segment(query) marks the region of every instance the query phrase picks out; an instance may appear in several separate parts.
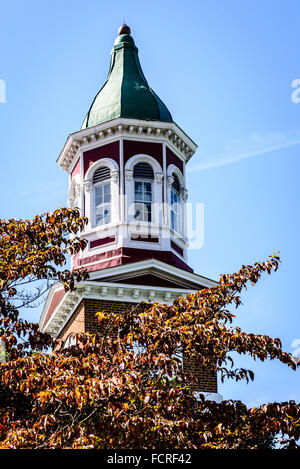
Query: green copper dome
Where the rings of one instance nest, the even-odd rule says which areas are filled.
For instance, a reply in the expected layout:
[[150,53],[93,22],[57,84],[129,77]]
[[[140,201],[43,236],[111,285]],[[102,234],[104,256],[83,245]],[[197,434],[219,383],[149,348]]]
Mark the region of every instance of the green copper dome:
[[149,86],[147,81],[144,75],[139,61],[138,50],[130,34],[130,30],[128,26],[124,25],[119,30],[119,35],[116,40],[111,55],[111,62],[107,80],[96,96],[83,122],[82,129],[90,127],[119,117],[158,121],[173,122],[172,116],[165,105]]

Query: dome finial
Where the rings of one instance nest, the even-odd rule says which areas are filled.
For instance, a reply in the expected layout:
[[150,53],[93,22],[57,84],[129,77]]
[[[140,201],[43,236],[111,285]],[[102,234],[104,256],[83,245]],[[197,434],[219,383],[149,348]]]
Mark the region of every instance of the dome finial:
[[131,33],[130,27],[129,26],[125,24],[125,20],[124,22],[120,27],[118,31],[119,36],[120,35],[125,34],[130,35]]

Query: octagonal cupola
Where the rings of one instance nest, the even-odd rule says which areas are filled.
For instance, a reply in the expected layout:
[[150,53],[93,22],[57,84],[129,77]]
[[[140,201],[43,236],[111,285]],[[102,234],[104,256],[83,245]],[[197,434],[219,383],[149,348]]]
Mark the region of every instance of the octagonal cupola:
[[95,98],[88,112],[81,130],[70,135],[57,161],[69,173],[69,206],[80,208],[82,215],[87,216],[89,221],[83,236],[88,242],[86,250],[72,261],[74,267],[84,267],[91,272],[148,259],[155,259],[187,271],[192,271],[187,263],[186,202],[187,198],[186,175],[186,165],[196,149],[196,145],[174,122],[168,109],[149,86],[141,68],[136,47],[128,26],[124,25],[120,28],[112,53],[108,79]]

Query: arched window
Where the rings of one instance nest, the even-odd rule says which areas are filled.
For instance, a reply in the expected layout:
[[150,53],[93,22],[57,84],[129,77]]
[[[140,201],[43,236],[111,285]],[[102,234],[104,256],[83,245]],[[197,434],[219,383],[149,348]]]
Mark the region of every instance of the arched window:
[[102,166],[95,171],[92,182],[93,183],[94,199],[94,226],[100,226],[105,225],[111,222],[111,182],[110,180],[111,176],[111,172],[109,168],[105,166]]
[[154,174],[152,166],[146,162],[140,162],[135,165],[133,169],[134,189],[134,195],[135,217],[137,220],[145,222],[152,222],[152,217],[153,189]]
[[171,225],[171,229],[176,232],[179,233],[181,232],[180,225],[181,227],[181,216],[180,193],[180,183],[178,177],[174,172],[172,175],[174,180],[171,186],[171,195],[170,200],[171,198],[170,213]]

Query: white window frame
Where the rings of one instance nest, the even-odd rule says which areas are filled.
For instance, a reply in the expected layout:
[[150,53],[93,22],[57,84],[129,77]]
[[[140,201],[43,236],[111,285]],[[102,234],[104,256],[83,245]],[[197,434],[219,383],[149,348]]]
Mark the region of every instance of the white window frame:
[[[87,230],[92,231],[98,229],[105,229],[120,222],[120,215],[119,210],[120,202],[119,179],[119,166],[112,158],[101,158],[101,159],[92,164],[86,173],[83,185],[84,185],[85,203],[85,213],[88,218]],[[95,192],[94,187],[98,185],[107,183],[110,180],[111,209],[110,223],[96,226],[95,209]],[[93,184],[93,177],[95,172],[102,167],[106,167],[110,169],[110,179],[105,180],[95,184]]]
[[[144,214],[148,213],[147,205],[150,205],[150,220],[143,218],[145,217],[139,218],[141,217],[135,217],[136,220],[141,222],[144,223],[152,223],[153,217],[153,187],[154,179],[138,178],[133,178],[134,201],[134,206],[135,214],[138,204],[144,204],[141,208],[141,212]],[[144,186],[146,184],[150,184],[151,190],[151,200],[149,201],[147,200],[143,200],[145,195]],[[136,200],[136,183],[141,183],[142,185],[142,200]]]
[[[152,183],[152,215],[151,222],[147,222],[137,221],[138,224],[145,225],[160,226],[162,222],[161,217],[161,210],[154,209],[161,206],[162,202],[162,192],[163,172],[160,164],[152,156],[144,154],[139,154],[132,156],[126,163],[125,168],[125,195],[126,199],[125,208],[125,219],[128,223],[133,224],[135,212],[134,210],[135,196],[135,186],[134,181],[140,180]],[[134,179],[133,176],[133,170],[135,165],[140,162],[144,162],[150,164],[152,167],[154,175],[154,180],[140,178]]]
[[[181,202],[180,193],[177,192],[173,186],[171,186],[170,193],[170,227],[172,231],[181,235],[182,221],[182,206]],[[176,195],[177,200],[176,204],[172,203],[172,193]],[[174,215],[174,226],[172,226],[172,212]]]
[[[178,167],[172,164],[167,167],[167,180],[168,184],[167,197],[167,202],[169,206],[169,222],[168,222],[171,233],[174,233],[175,237],[183,238],[184,237],[186,221],[185,220],[185,204],[183,200],[181,191],[185,188],[185,182],[184,177]],[[178,212],[179,220],[179,230],[173,229],[172,226],[172,211],[171,194],[173,189],[177,193],[179,200]],[[178,177],[180,185],[180,193],[178,194],[172,186],[174,179],[174,173]]]
[[[93,198],[94,202],[93,207],[93,227],[102,227],[107,225],[111,223],[111,214],[112,210],[111,199],[111,177],[109,178],[104,180],[97,183],[93,184]],[[105,216],[103,216],[102,221],[103,219],[103,223],[97,223],[97,208],[103,208],[103,213],[107,207],[109,207],[108,211],[109,215],[109,219],[105,224]],[[102,196],[102,203],[97,206],[96,203],[96,190],[98,189],[101,188]],[[105,194],[105,189],[104,191],[105,186],[109,186],[109,202],[105,202],[104,200]]]

